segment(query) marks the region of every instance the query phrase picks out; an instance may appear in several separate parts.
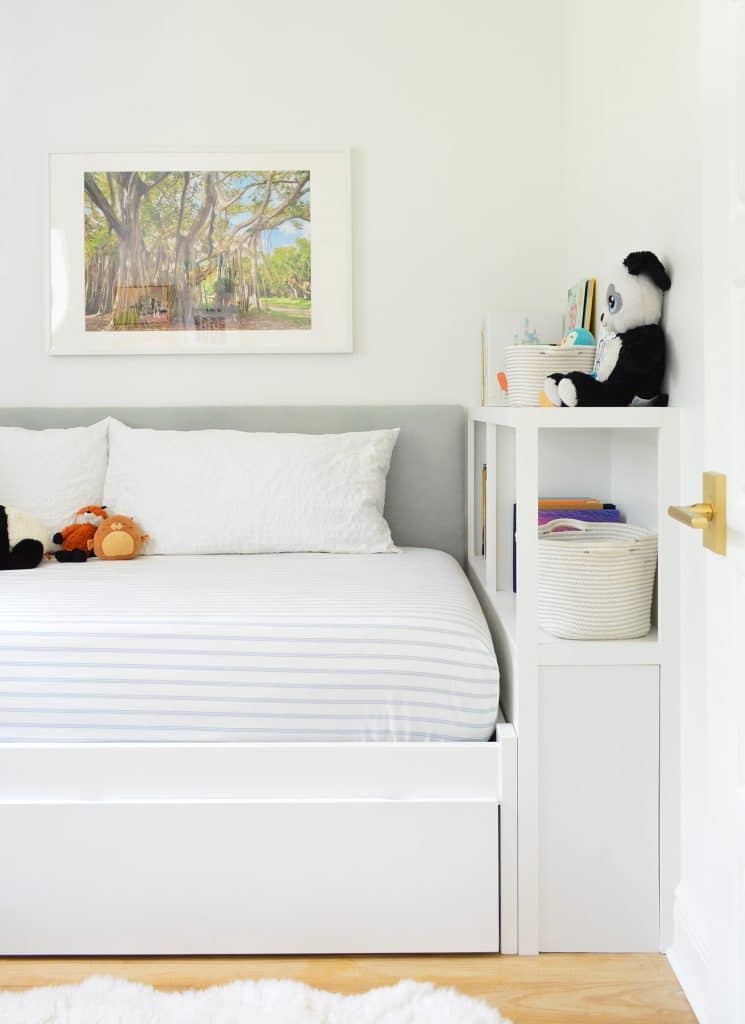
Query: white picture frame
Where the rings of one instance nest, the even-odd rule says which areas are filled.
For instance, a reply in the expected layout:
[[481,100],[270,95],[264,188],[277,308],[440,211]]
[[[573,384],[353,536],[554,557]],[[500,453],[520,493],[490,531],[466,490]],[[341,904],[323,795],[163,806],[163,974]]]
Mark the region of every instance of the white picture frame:
[[[343,353],[353,351],[351,212],[351,161],[349,149],[322,151],[283,150],[222,153],[56,153],[49,156],[49,299],[47,315],[47,351],[52,355]],[[157,238],[172,246],[163,262],[170,270],[118,273],[124,261],[119,259],[122,231],[127,199],[122,186],[136,173],[136,188],[144,187],[166,213],[168,225]],[[238,269],[228,279],[223,269],[206,272],[215,250],[198,235],[188,250],[192,260],[181,259],[178,239],[190,233],[173,227],[174,198],[181,187],[196,223],[200,209],[199,187],[206,192],[220,191],[220,200],[209,199],[222,221],[224,254]],[[286,283],[276,285],[283,294],[261,296],[262,282],[280,280],[270,265],[278,247],[274,236],[287,224],[295,248],[306,238],[303,290],[290,309]],[[242,239],[238,256],[225,239],[258,214],[267,195],[269,215],[277,211],[275,220],[263,219],[264,231],[241,229],[260,253],[260,273],[253,272],[253,308],[248,305],[243,277],[247,263]],[[300,215],[282,222],[282,188],[286,197],[301,195],[290,208]],[[94,289],[102,259],[107,277],[106,301]],[[104,233],[110,237],[103,255],[95,248]],[[190,295],[188,304],[177,300],[185,287]],[[149,254],[137,266],[154,266]],[[89,253],[95,252],[100,262],[94,267]],[[258,181],[242,193],[243,182]],[[146,242],[138,238],[138,246],[147,254]],[[176,277],[189,274],[185,286]],[[187,308],[185,321],[176,312]]]

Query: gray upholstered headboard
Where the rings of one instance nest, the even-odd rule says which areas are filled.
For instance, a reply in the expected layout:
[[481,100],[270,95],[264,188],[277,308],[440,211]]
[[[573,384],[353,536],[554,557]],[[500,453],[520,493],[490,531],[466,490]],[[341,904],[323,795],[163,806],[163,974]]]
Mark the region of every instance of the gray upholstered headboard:
[[110,415],[134,427],[182,429],[227,428],[257,431],[332,433],[395,427],[402,427],[394,454],[388,482],[385,511],[395,542],[401,545],[438,548],[450,553],[463,563],[465,552],[465,415],[462,406],[437,406],[180,407],[166,408],[33,408],[0,410],[0,424],[36,428],[87,425]]

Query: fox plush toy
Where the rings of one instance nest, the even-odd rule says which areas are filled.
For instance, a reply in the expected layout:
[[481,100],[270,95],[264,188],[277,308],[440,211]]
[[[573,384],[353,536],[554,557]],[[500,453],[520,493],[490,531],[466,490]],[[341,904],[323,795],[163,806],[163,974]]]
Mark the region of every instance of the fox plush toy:
[[88,557],[95,557],[92,542],[98,526],[109,517],[105,506],[90,505],[79,509],[75,515],[73,522],[54,534],[53,539],[54,543],[62,547],[53,553],[58,562],[81,562],[86,561]]

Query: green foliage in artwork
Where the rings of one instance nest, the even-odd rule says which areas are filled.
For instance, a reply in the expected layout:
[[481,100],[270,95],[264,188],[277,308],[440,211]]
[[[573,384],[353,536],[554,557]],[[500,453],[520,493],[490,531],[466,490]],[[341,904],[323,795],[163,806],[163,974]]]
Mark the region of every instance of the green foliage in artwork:
[[310,309],[311,302],[310,299],[291,298],[283,297],[278,298],[270,297],[266,301],[268,307],[279,306],[289,309],[304,310]]
[[127,309],[114,312],[113,319],[114,325],[118,327],[133,327],[138,324],[139,314],[136,308],[134,309]]
[[[220,315],[220,326],[246,328],[280,316],[282,307],[267,304],[270,298],[308,304],[285,309],[286,316],[310,325],[310,175],[308,171],[274,170],[270,171],[88,172],[84,184],[84,247],[86,274],[86,326],[94,330],[139,326],[150,330],[200,326],[202,315]],[[292,243],[276,247],[276,240],[287,237]]]
[[277,247],[262,264],[262,274],[268,296],[286,296],[288,303],[296,300],[309,300],[311,289],[311,257],[309,241],[301,236],[292,246]]

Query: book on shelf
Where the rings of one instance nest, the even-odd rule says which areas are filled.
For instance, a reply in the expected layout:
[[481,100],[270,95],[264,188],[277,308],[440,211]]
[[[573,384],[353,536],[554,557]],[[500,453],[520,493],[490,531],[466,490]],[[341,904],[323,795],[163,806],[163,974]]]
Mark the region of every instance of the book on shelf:
[[598,509],[592,508],[576,509],[564,509],[538,510],[538,525],[541,526],[558,519],[572,519],[584,522],[620,522],[620,512],[615,506],[607,507]]
[[486,509],[486,494],[487,472],[487,465],[483,463],[481,474],[481,555],[485,557],[486,549],[486,526],[487,522]]
[[582,325],[589,331],[591,326],[593,303],[596,283],[595,278],[589,278],[586,283],[584,308]]
[[592,498],[540,498],[538,504],[539,510],[562,509],[602,509],[605,505],[600,499]]
[[583,327],[589,330],[592,316],[592,311],[596,281],[593,277],[579,281],[568,289],[565,329],[565,333],[569,333],[574,328]]

